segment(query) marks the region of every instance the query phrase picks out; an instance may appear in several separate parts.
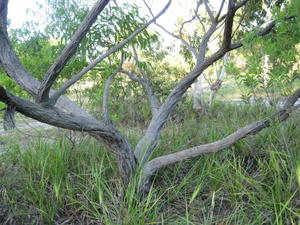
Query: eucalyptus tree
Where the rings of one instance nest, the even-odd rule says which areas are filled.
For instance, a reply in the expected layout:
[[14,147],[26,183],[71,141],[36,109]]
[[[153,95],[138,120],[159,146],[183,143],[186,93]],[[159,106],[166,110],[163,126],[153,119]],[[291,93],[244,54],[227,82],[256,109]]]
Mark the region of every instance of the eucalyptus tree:
[[[197,46],[192,45],[180,35],[175,37],[180,39],[191,53],[195,60],[193,67],[190,72],[175,85],[164,102],[159,102],[148,81],[149,77],[141,65],[138,69],[141,76],[137,76],[134,71],[129,71],[123,68],[123,53],[115,71],[108,79],[105,86],[105,102],[109,101],[108,94],[110,82],[118,71],[123,73],[133,80],[141,84],[145,91],[152,109],[152,118],[143,136],[134,149],[127,139],[110,120],[108,106],[104,104],[104,112],[102,120],[97,119],[63,95],[69,88],[85,76],[90,71],[106,59],[124,48],[139,39],[141,34],[151,23],[157,23],[157,19],[166,11],[171,3],[171,0],[167,2],[165,6],[157,15],[153,14],[151,8],[149,8],[153,18],[140,24],[138,28],[130,31],[127,27],[123,28],[129,32],[124,36],[118,36],[110,46],[102,49],[95,57],[91,58],[89,64],[74,75],[67,79],[58,88],[52,89],[55,82],[61,78],[61,73],[87,35],[93,24],[97,23],[97,17],[105,13],[105,9],[110,6],[109,0],[98,0],[84,18],[81,23],[47,71],[40,82],[24,68],[10,43],[7,28],[7,20],[8,0],[0,0],[0,62],[8,77],[14,80],[25,90],[34,97],[36,101],[32,101],[16,96],[0,85],[0,100],[17,111],[29,117],[58,127],[85,132],[95,138],[106,147],[108,151],[115,155],[119,170],[125,184],[129,182],[139,171],[141,176],[140,189],[141,193],[147,193],[152,175],[159,169],[169,165],[205,154],[218,151],[229,146],[248,135],[252,135],[271,125],[273,121],[284,121],[289,115],[295,102],[300,96],[300,89],[296,90],[294,94],[289,97],[285,105],[279,112],[264,119],[254,122],[215,142],[197,146],[174,153],[151,159],[151,155],[155,149],[166,121],[184,94],[191,85],[207,68],[220,59],[227,53],[244,45],[244,39],[233,40],[235,19],[236,13],[252,0],[244,0],[240,1],[230,0],[225,4],[223,0],[219,10],[215,13],[207,6],[211,26],[201,38]],[[208,42],[214,33],[221,30],[222,44],[216,52],[205,54]],[[272,21],[265,26],[254,31],[248,39],[266,35],[276,26],[276,21]],[[134,59],[139,66],[139,56],[133,45]],[[220,14],[226,4],[226,14]],[[101,33],[101,25],[98,29]],[[297,16],[294,21],[298,22]],[[98,43],[100,47],[102,43]]]

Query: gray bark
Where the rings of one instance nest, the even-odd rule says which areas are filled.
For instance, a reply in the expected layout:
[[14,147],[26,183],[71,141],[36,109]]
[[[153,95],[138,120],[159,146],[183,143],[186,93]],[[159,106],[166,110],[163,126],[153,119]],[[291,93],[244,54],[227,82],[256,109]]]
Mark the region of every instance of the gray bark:
[[[101,142],[110,150],[117,155],[120,172],[123,178],[124,182],[128,182],[136,166],[135,157],[127,139],[120,134],[120,132],[113,127],[96,120],[95,118],[87,113],[81,108],[66,97],[61,97],[58,101],[55,108],[47,107],[24,100],[7,93],[3,87],[1,87],[0,99],[9,106],[15,107],[17,111],[27,116],[35,119],[39,121],[59,127],[69,129],[83,131],[87,132]],[[9,42],[6,29],[7,23],[7,0],[2,0],[0,3],[0,56],[0,63],[3,67],[9,77],[16,81],[22,88],[35,97],[37,96],[37,91],[41,85],[21,64],[12,47]]]
[[52,65],[49,69],[45,75],[42,83],[39,89],[37,97],[37,102],[47,102],[49,99],[49,93],[52,86],[59,74],[65,66],[71,57],[77,49],[81,41],[86,35],[92,25],[95,21],[98,15],[103,11],[105,7],[109,2],[109,0],[98,0],[83,21],[67,45],[66,45],[61,54]]
[[239,129],[233,133],[222,139],[211,143],[198,146],[187,149],[171,154],[158,157],[146,163],[143,169],[143,175],[142,175],[140,188],[143,193],[147,193],[150,187],[152,175],[159,169],[178,162],[194,158],[204,154],[207,154],[219,151],[225,148],[230,146],[234,143],[250,135],[254,135],[256,134],[265,128],[271,126],[272,122],[281,122],[286,120],[289,116],[290,112],[294,110],[293,106],[300,97],[300,88],[295,91],[295,93],[288,97],[284,106],[284,107],[275,114],[268,117],[245,126],[245,127]]
[[15,108],[11,106],[7,106],[7,108],[5,109],[3,121],[3,127],[5,131],[11,130],[15,128],[16,127],[15,124],[14,120],[15,114]]
[[111,123],[110,117],[109,114],[109,109],[108,102],[109,94],[109,90],[111,82],[116,75],[119,71],[117,71],[119,70],[115,71],[110,75],[106,81],[103,95],[103,99],[102,110],[103,120],[107,123]]
[[106,148],[116,155],[118,159],[119,169],[125,183],[128,183],[135,170],[136,164],[136,160],[130,145],[127,139],[121,135],[119,131],[112,126],[97,120],[96,119],[64,112],[55,107],[44,107],[39,104],[28,101],[17,97],[8,92],[0,85],[0,100],[24,115],[42,122],[58,127],[77,131],[86,132],[103,143]]
[[[0,100],[4,102],[9,106],[15,107],[17,111],[27,116],[48,124],[63,128],[87,132],[101,142],[111,151],[116,154],[120,172],[125,183],[127,183],[135,170],[136,164],[135,156],[127,139],[121,135],[119,131],[111,125],[97,120],[67,98],[63,96],[59,98],[65,90],[78,80],[99,62],[113,53],[117,51],[135,37],[139,33],[153,22],[166,11],[172,1],[170,0],[160,13],[133,33],[127,38],[98,58],[82,71],[69,80],[57,91],[50,91],[51,96],[49,101],[55,103],[58,98],[56,105],[47,103],[37,104],[17,97],[9,93],[1,86]],[[9,42],[7,30],[7,10],[8,0],[0,0],[0,63],[9,77],[17,82],[22,88],[35,97],[40,94],[46,93],[52,81],[46,81],[42,84],[38,81],[23,67]],[[70,56],[74,53],[79,43],[73,43],[76,39],[78,42],[96,17],[96,13],[92,12],[84,24],[74,36],[74,38],[65,49],[52,68],[49,73],[50,80],[56,77],[67,61]],[[93,10],[100,12],[106,1],[99,1],[95,4],[101,8],[96,7]]]
[[[184,78],[179,82],[169,95],[164,104],[162,104],[156,115],[152,119],[148,127],[144,136],[138,143],[135,149],[135,154],[139,162],[142,166],[148,161],[153,150],[157,144],[161,133],[161,131],[167,120],[170,114],[183,95],[186,91],[197,78],[201,74],[205,71],[205,69],[224,56],[228,52],[232,50],[242,46],[242,42],[237,42],[231,45],[231,40],[233,20],[236,11],[250,0],[245,0],[234,6],[233,1],[230,1],[228,5],[228,12],[225,16],[220,17],[218,21],[221,21],[225,19],[223,39],[222,45],[220,49],[216,52],[206,59],[202,58],[203,52],[205,55],[205,49],[201,48],[197,56],[197,62],[194,69]],[[270,32],[273,27],[274,27],[275,23],[271,22],[270,24],[261,30],[256,33],[256,36],[261,36],[266,34]],[[207,32],[213,32],[213,28],[212,30]]]
[[[98,63],[111,54],[117,51],[130,41],[140,32],[163,14],[170,4],[172,0],[169,0],[164,9],[155,17],[107,52],[100,56],[80,72],[65,83],[57,92],[52,90],[50,99],[54,102],[58,101],[56,105],[51,105],[34,103],[17,97],[8,92],[0,85],[0,101],[6,103],[8,107],[13,107],[19,112],[27,116],[48,124],[67,129],[82,131],[90,134],[102,143],[112,152],[116,155],[120,172],[125,183],[128,183],[130,179],[135,172],[138,164],[145,170],[142,178],[141,189],[145,191],[149,188],[149,182],[152,174],[160,168],[183,160],[192,158],[207,153],[218,151],[247,136],[258,132],[264,128],[270,126],[270,118],[259,121],[249,125],[239,130],[225,138],[216,142],[184,150],[177,153],[159,157],[150,161],[149,158],[158,141],[161,131],[173,109],[190,86],[205,69],[221,58],[228,52],[242,46],[242,42],[231,43],[233,20],[236,10],[244,5],[249,0],[245,0],[235,5],[235,0],[229,0],[227,14],[219,18],[220,11],[214,19],[211,13],[212,25],[206,36],[204,36],[199,49],[192,48],[188,43],[179,36],[175,36],[183,41],[195,56],[197,62],[193,70],[175,86],[164,103],[156,110],[143,138],[138,142],[134,154],[127,139],[121,135],[119,131],[111,124],[97,120],[73,103],[64,97],[59,98],[64,92],[69,87],[77,81]],[[0,62],[9,77],[14,80],[27,91],[31,94],[36,97],[41,85],[20,63],[9,42],[6,28],[7,24],[7,6],[8,0],[0,0]],[[217,28],[217,24],[225,19],[225,26],[222,45],[220,49],[209,57],[205,58],[205,52],[207,47],[207,43],[211,35]],[[296,93],[289,98],[284,108],[272,117],[279,121],[285,120],[288,116],[291,108],[300,95],[300,88]],[[52,70],[48,73],[50,77],[55,79],[64,65],[60,66],[58,62],[65,63],[68,61],[69,53],[63,53],[58,59]],[[273,22],[255,34],[259,36],[267,34],[275,26],[275,22]],[[45,81],[42,86],[42,89],[50,89],[47,84],[51,86],[51,82]],[[76,47],[70,47],[69,51],[73,51],[70,55],[74,54]],[[147,92],[147,84],[141,82]],[[153,92],[149,92],[148,95],[154,96]],[[46,93],[46,91],[40,91],[40,93]],[[158,105],[157,102],[152,105]],[[222,8],[224,1],[222,1]]]
[[226,68],[228,61],[228,54],[230,53],[226,53],[223,58],[223,64],[220,72],[219,73],[216,69],[217,81],[210,85],[211,94],[210,92],[210,96],[208,105],[209,103],[210,106],[213,102],[216,95],[218,91],[221,87],[226,73]]
[[132,33],[126,38],[103,54],[91,62],[90,64],[77,74],[72,77],[68,80],[59,88],[57,92],[54,93],[51,97],[51,101],[54,102],[71,86],[83,77],[86,73],[92,69],[99,63],[112,54],[118,51],[119,50],[129,42],[134,39],[137,35],[145,29],[163,14],[164,14],[170,5],[172,0],[169,0],[166,6],[151,20],[143,25]]
[[136,76],[131,72],[123,70],[120,70],[120,72],[125,74],[133,81],[137,82],[141,84],[146,93],[146,95],[150,103],[151,107],[152,114],[153,116],[157,114],[159,107],[160,109],[160,105],[159,101],[154,94],[153,90],[150,85],[148,81],[146,79],[140,78]]

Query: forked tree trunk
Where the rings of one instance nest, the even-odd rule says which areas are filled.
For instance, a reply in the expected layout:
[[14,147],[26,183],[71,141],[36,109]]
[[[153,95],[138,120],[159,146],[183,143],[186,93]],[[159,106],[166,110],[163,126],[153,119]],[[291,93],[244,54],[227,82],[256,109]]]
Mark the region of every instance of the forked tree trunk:
[[[100,62],[119,50],[132,40],[143,30],[160,17],[170,5],[171,0],[166,5],[156,16],[133,32],[126,38],[95,59],[90,64],[68,80],[56,91],[51,91],[50,89],[64,67],[72,56],[98,15],[104,8],[110,0],[97,0],[93,8],[87,15],[69,42],[45,75],[42,84],[38,81],[23,67],[9,42],[7,30],[7,10],[8,0],[0,0],[0,63],[9,77],[14,80],[24,89],[37,99],[37,103],[31,102],[13,95],[0,86],[0,100],[8,106],[29,117],[54,126],[77,131],[86,132],[98,140],[111,152],[115,154],[121,175],[126,186],[137,170],[138,166],[141,166],[142,172],[140,191],[145,194],[149,191],[152,176],[158,169],[180,161],[193,158],[200,155],[218,151],[249,135],[254,134],[271,125],[271,119],[269,118],[251,124],[216,142],[195,147],[171,154],[155,158],[149,161],[150,157],[158,142],[163,128],[171,113],[183,95],[195,80],[210,66],[230,51],[243,46],[243,41],[230,43],[233,35],[232,28],[236,11],[250,0],[239,1],[229,0],[227,14],[220,16],[225,0],[224,0],[218,14],[214,16],[206,1],[204,1],[210,17],[211,26],[203,37],[199,47],[194,48],[178,36],[194,55],[196,59],[196,63],[194,69],[178,82],[162,105],[155,101],[151,92],[147,92],[153,107],[153,116],[143,138],[138,142],[134,153],[128,141],[110,122],[97,120],[65,97],[61,96],[66,90]],[[205,57],[208,42],[212,35],[220,24],[224,24],[222,47],[209,57]],[[286,118],[292,105],[288,103],[276,116],[277,120],[282,121]],[[274,20],[263,29],[255,33],[255,36],[262,36],[270,32],[275,25]],[[290,102],[298,99],[300,95],[300,89],[298,89]],[[147,89],[146,83],[141,84]]]

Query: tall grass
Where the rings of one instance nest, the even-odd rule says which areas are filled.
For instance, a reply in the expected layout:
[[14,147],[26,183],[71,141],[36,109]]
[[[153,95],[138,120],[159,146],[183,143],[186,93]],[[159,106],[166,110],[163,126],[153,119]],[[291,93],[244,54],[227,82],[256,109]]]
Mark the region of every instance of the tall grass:
[[[300,125],[299,114],[294,114],[288,121],[265,130],[255,136],[251,136],[220,152],[204,156],[177,164],[161,170],[156,174],[154,184],[147,198],[141,200],[137,194],[139,177],[136,177],[125,190],[120,181],[113,156],[92,139],[77,135],[77,142],[63,135],[51,143],[41,139],[34,139],[28,149],[21,151],[22,147],[12,143],[8,152],[0,156],[0,224],[122,224],[126,225],[161,224],[179,225],[208,224],[299,224],[300,212]],[[228,135],[239,127],[269,114],[273,110],[260,106],[236,106],[217,103],[206,114],[196,121],[197,114],[193,112],[182,114],[180,108],[168,123],[160,141],[152,157],[181,150],[188,147],[213,141]],[[128,137],[135,144],[141,135],[141,128],[137,127],[123,130]]]

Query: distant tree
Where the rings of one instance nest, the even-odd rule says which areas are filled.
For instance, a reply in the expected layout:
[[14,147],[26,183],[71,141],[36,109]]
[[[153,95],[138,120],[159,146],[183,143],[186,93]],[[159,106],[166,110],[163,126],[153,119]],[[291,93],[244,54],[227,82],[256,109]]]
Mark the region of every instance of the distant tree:
[[[232,0],[227,1],[223,0],[220,8],[217,12],[213,12],[207,3],[206,8],[209,15],[210,27],[199,40],[198,45],[192,45],[181,36],[177,36],[188,49],[195,60],[193,67],[190,72],[180,80],[170,92],[167,98],[162,103],[158,100],[148,81],[149,77],[132,43],[138,43],[142,51],[145,46],[141,38],[142,32],[151,24],[156,22],[158,18],[165,12],[171,3],[169,0],[164,8],[148,22],[142,21],[138,28],[126,22],[136,19],[137,15],[128,13],[122,14],[124,23],[114,25],[108,20],[101,22],[98,28],[98,32],[105,31],[110,28],[112,32],[104,35],[111,39],[106,43],[92,43],[102,51],[96,53],[90,52],[89,64],[73,76],[63,81],[61,86],[54,90],[52,89],[54,85],[62,75],[62,71],[77,53],[76,49],[80,49],[80,43],[87,41],[88,32],[93,30],[93,25],[98,23],[97,17],[109,13],[110,7],[109,0],[98,0],[84,18],[72,36],[69,41],[65,40],[65,46],[49,68],[40,82],[29,73],[20,62],[9,40],[7,29],[7,12],[8,0],[0,0],[0,63],[9,78],[16,81],[22,88],[35,98],[35,102],[18,97],[0,85],[0,100],[10,107],[27,116],[58,127],[85,132],[95,138],[109,150],[115,156],[124,184],[128,184],[134,175],[141,171],[140,190],[144,195],[149,191],[152,175],[159,169],[174,163],[189,159],[205,154],[218,151],[229,146],[248,135],[252,135],[271,125],[271,121],[284,121],[289,115],[295,102],[300,96],[300,89],[296,90],[294,94],[289,97],[284,107],[276,114],[250,124],[238,130],[226,137],[215,142],[194,147],[152,159],[150,158],[160,138],[161,132],[169,116],[184,94],[194,81],[209,67],[215,62],[224,57],[226,53],[243,46],[244,42],[243,38],[233,41],[235,19],[237,14],[250,0],[244,0],[240,1]],[[152,118],[145,133],[134,149],[126,138],[110,120],[108,107],[110,83],[118,71],[124,73],[131,79],[141,84],[147,94],[152,110]],[[119,59],[114,71],[107,79],[104,92],[103,119],[97,120],[67,98],[63,94],[86,74],[98,65],[118,52]],[[140,76],[123,68],[124,50],[129,45],[133,48],[133,56]],[[222,36],[222,42],[218,50],[209,54],[205,54],[208,42],[215,32],[220,32]],[[252,39],[258,36],[265,36],[273,30],[277,21],[274,20],[251,33],[247,38]],[[299,19],[294,16],[290,23],[298,23]],[[221,11],[226,4],[227,12],[221,15]],[[123,35],[118,35],[117,29],[123,29]],[[201,0],[198,4],[203,4]]]

